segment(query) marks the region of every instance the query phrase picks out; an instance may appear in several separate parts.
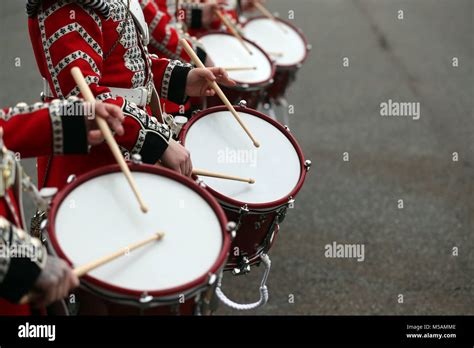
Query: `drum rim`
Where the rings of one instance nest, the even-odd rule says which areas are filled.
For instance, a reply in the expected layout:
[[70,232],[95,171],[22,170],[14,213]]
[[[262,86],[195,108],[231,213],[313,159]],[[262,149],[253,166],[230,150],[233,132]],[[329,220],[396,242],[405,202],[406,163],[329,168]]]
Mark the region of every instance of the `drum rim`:
[[[235,106],[234,107],[237,112],[249,113],[254,116],[258,117],[271,124],[281,131],[282,134],[286,136],[294,148],[300,161],[300,177],[296,185],[288,195],[275,201],[263,203],[250,203],[236,200],[230,197],[226,196],[206,185],[206,189],[218,200],[237,208],[246,206],[251,210],[275,210],[280,207],[287,204],[290,199],[296,197],[305,182],[306,176],[305,158],[301,147],[294,136],[281,124],[268,116],[256,110],[247,107]],[[227,106],[216,106],[200,112],[188,121],[184,126],[180,134],[179,139],[184,147],[186,144],[186,137],[190,128],[199,120],[210,114],[223,111],[228,111]],[[192,177],[197,179],[197,175]]]
[[[275,62],[263,48],[255,42],[244,37],[243,40],[250,43],[259,49],[264,55],[270,63],[271,67],[271,74],[269,78],[265,80],[259,82],[255,82],[251,83],[237,80],[234,80],[238,85],[234,87],[226,87],[231,89],[242,90],[243,89],[242,85],[247,85],[251,88],[259,87],[263,88],[268,85],[270,85],[272,80],[274,80],[275,75],[277,70],[277,66]],[[199,36],[199,40],[200,39],[205,36],[218,34],[221,35],[225,35],[233,37],[233,35],[229,33],[222,32],[217,30],[212,30]]]
[[[139,298],[145,293],[151,296],[156,297],[169,296],[186,292],[206,285],[209,281],[209,277],[213,274],[217,275],[226,263],[230,251],[231,241],[231,237],[227,229],[228,220],[223,209],[213,196],[190,179],[172,171],[166,168],[143,164],[133,164],[129,163],[129,167],[132,172],[142,172],[161,175],[177,181],[193,190],[205,200],[216,214],[223,234],[222,249],[209,271],[189,282],[176,287],[159,290],[148,289],[138,290],[134,290],[114,285],[89,275],[83,276],[83,280],[99,288],[103,288],[112,292]],[[88,172],[80,176],[73,182],[60,191],[57,196],[53,199],[49,217],[48,230],[49,240],[56,254],[64,260],[71,266],[74,265],[61,248],[56,237],[55,221],[58,210],[64,200],[72,191],[83,183],[100,176],[108,174],[120,172],[120,167],[116,164],[104,166]]]
[[[304,58],[300,61],[294,64],[279,64],[275,59],[274,63],[276,66],[277,70],[282,69],[280,70],[287,69],[297,69],[299,65],[305,63],[309,56],[310,49],[308,49],[309,43],[307,38],[300,28],[297,27],[293,24],[288,21],[282,19],[277,17],[275,17],[276,20],[281,22],[287,25],[292,28],[296,32],[297,32],[302,39],[305,45],[305,53]],[[256,16],[251,18],[244,23],[242,27],[246,27],[248,23],[257,20],[261,19],[265,19],[270,20],[266,17],[262,15],[260,16]]]

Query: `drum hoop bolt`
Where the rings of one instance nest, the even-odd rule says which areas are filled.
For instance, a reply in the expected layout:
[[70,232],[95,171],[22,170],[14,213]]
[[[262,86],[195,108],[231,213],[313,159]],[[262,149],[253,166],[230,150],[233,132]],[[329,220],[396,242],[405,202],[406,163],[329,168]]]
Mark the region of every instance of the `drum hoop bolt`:
[[240,107],[247,108],[247,101],[245,100],[241,100],[238,104]]
[[245,215],[249,213],[249,209],[247,204],[246,204],[242,207],[241,207],[239,212],[241,215]]
[[295,205],[295,199],[291,196],[290,195],[287,205],[289,209],[293,209]]
[[237,233],[236,228],[237,230],[237,223],[231,221],[227,224],[226,228],[227,232],[229,232],[231,236],[232,240],[235,239]]
[[131,158],[133,164],[139,165],[143,164],[141,155],[137,154],[133,154]]
[[204,189],[208,188],[207,187],[207,186],[204,181],[200,178],[197,178],[196,181],[195,181],[198,186]]
[[70,174],[72,175],[69,175],[66,181],[69,185],[70,184],[76,180],[76,175],[74,174]]
[[153,301],[153,296],[150,295],[146,292],[144,292],[140,297],[139,301],[141,304],[145,304],[149,303]]
[[291,131],[289,127],[290,126],[284,125],[284,127],[290,134],[291,132]]
[[209,276],[208,285],[211,286],[216,283],[216,282],[218,278],[216,274],[213,273],[209,274]]
[[306,171],[309,172],[311,168],[312,164],[312,161],[310,160],[306,160],[304,166],[305,164]]

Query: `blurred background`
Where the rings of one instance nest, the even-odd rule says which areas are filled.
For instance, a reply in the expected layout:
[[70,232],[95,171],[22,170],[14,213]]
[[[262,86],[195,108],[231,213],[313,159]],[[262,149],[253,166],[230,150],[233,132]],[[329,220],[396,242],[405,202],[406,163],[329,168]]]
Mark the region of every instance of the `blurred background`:
[[[290,11],[295,14],[291,22],[302,29],[313,48],[287,98],[296,110],[290,121],[290,127],[313,166],[303,189],[296,199],[295,209],[290,210],[271,253],[273,268],[269,278],[270,301],[266,307],[246,314],[274,315],[463,314],[474,314],[474,209],[473,34],[474,1],[469,0],[267,0],[267,7],[287,20]],[[28,37],[24,0],[1,0],[0,5],[0,105],[4,107],[23,101],[31,103],[38,101],[42,85]],[[249,275],[237,277],[226,275],[224,289],[233,299],[243,302],[257,301],[261,269],[255,268]],[[384,118],[380,116],[380,103],[389,101],[420,102],[421,120],[400,117]],[[333,242],[365,245],[365,260],[325,258],[324,246]],[[29,160],[23,162],[31,176],[36,175],[35,161]],[[222,306],[217,314],[240,314]],[[459,58],[459,67],[452,67],[452,57]],[[33,213],[32,202],[27,202],[28,215]],[[343,57],[349,57],[349,67],[343,67]],[[404,12],[404,20],[397,19],[399,9]],[[404,200],[404,209],[397,208],[399,199]],[[21,58],[21,67],[15,67],[15,58]],[[343,161],[344,152],[349,152],[350,161]],[[453,162],[453,152],[459,153],[459,161]],[[459,251],[459,256],[452,256],[455,246]],[[400,293],[405,301],[398,303]]]

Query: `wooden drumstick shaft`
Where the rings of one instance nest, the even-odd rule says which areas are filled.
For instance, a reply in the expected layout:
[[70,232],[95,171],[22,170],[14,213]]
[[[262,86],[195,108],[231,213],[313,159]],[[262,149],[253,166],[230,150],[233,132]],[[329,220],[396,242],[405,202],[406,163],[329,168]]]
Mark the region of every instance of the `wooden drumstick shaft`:
[[[101,258],[87,264],[74,269],[73,272],[79,278],[96,269],[122,256],[126,255],[130,252],[151,243],[151,242],[161,240],[164,236],[164,232],[158,232],[152,236],[142,241],[131,244],[128,246]],[[31,296],[29,293],[20,300],[19,304],[25,304],[30,302]]]
[[124,248],[87,264],[74,269],[73,273],[74,272],[77,277],[81,277],[93,270],[94,270],[118,258],[146,245],[152,243],[150,242],[161,240],[164,236],[164,232],[158,232],[152,236],[142,241],[130,244],[130,245]]
[[249,178],[245,178],[219,173],[198,169],[193,169],[193,174],[197,176],[204,176],[217,178],[222,179],[235,181],[244,182],[251,184],[255,184],[253,183],[257,182],[253,179]]
[[[260,147],[260,145],[247,127],[243,122],[235,109],[219,86],[216,81],[209,81],[211,87],[217,94],[221,100],[226,106],[240,125],[251,139],[255,147]],[[206,68],[202,62],[194,51],[185,39],[181,39],[180,42],[188,54],[196,65],[200,68]]]
[[284,32],[285,33],[287,33],[287,31],[283,24],[277,20],[273,14],[266,8],[261,4],[257,2],[254,2],[254,6],[263,14],[268,18],[275,22]]
[[271,52],[267,51],[266,53],[272,56],[281,57],[284,55],[282,52]]
[[[124,158],[106,121],[100,117],[94,117],[114,157],[127,180],[139,204],[141,209],[145,214],[149,211],[139,191],[136,183]],[[86,81],[81,71],[78,67],[71,68],[71,74],[79,88],[81,93],[86,101],[92,103],[92,104],[96,102],[95,98]]]
[[255,66],[249,67],[251,66],[245,67],[240,67],[234,66],[236,67],[225,67],[223,68],[227,71],[242,71],[257,70],[257,67]]
[[254,55],[252,51],[239,33],[235,28],[234,26],[230,21],[225,14],[218,10],[215,11],[216,14],[221,20],[224,24],[229,30],[232,34],[234,36],[238,39],[241,44],[247,51],[250,55]]

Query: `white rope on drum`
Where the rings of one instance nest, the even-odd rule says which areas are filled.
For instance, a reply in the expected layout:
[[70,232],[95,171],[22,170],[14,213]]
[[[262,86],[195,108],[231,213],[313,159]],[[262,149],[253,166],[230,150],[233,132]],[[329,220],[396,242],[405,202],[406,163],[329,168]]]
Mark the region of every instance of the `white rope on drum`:
[[261,259],[265,267],[264,274],[261,283],[259,291],[260,291],[260,300],[256,302],[248,304],[240,304],[233,301],[228,298],[222,291],[221,286],[222,276],[220,279],[218,285],[216,289],[216,293],[218,297],[223,303],[229,307],[239,311],[250,310],[258,308],[265,305],[269,299],[269,292],[266,283],[270,271],[271,265],[271,260],[267,254],[262,254]]

